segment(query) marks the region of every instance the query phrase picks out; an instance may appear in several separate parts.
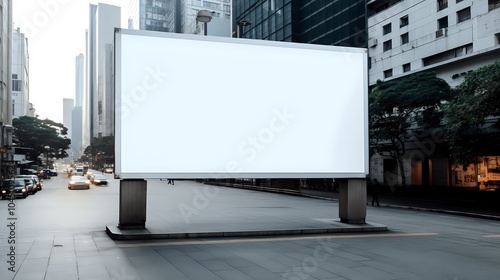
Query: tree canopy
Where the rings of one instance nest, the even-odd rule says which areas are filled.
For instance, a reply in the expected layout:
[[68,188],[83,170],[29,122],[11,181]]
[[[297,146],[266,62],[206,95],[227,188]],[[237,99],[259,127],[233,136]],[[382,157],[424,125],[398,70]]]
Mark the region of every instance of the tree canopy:
[[455,88],[455,96],[445,108],[445,116],[447,124],[447,133],[450,146],[451,155],[456,163],[465,164],[475,162],[476,157],[500,150],[500,123],[499,119],[500,115],[500,59],[494,63],[480,68],[466,75],[464,80],[459,86]]
[[369,96],[369,113],[370,135],[370,144],[374,152],[389,156],[397,160],[401,175],[403,185],[406,183],[405,178],[404,166],[402,160],[406,150],[406,143],[412,136],[410,132],[411,128],[417,128],[422,129],[440,126],[443,115],[442,110],[443,102],[451,97],[451,90],[448,84],[443,80],[439,78],[432,72],[420,72],[397,79],[384,82],[378,81]]
[[93,138],[91,141],[91,145],[87,146],[84,151],[86,158],[93,162],[96,160],[96,155],[100,153],[101,159],[103,162],[114,161],[114,148],[115,140],[114,136],[104,136],[99,138]]
[[48,119],[42,120],[37,118],[26,116],[21,116],[21,117],[13,119],[13,125],[14,129],[13,134],[19,146],[22,147],[29,148],[27,153],[31,159],[36,161],[41,154],[45,155],[51,158],[64,158],[68,156],[66,150],[68,150],[71,140],[66,137],[67,133],[67,128],[62,124]]

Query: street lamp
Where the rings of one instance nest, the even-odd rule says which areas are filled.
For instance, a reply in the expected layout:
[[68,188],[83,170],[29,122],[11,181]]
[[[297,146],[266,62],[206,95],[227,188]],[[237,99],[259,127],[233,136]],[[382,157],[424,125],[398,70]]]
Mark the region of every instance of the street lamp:
[[245,26],[251,25],[251,22],[247,20],[241,20],[237,22],[237,38],[241,38],[240,37],[242,33],[242,29],[244,25]]
[[49,169],[49,165],[48,167],[49,161],[49,151],[48,151],[50,148],[50,146],[46,146],[44,147],[46,151],[46,169]]
[[204,26],[204,35],[207,36],[207,23],[211,21],[212,17],[212,12],[211,12],[207,10],[201,10],[197,12],[196,21],[199,22],[203,22]]

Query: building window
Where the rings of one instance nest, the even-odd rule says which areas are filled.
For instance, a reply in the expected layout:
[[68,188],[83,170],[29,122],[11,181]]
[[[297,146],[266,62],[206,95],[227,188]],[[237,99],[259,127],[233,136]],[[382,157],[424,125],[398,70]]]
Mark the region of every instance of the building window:
[[388,78],[393,76],[393,70],[391,69],[387,69],[389,70],[385,70],[384,73],[384,78]]
[[401,44],[404,45],[402,44],[407,44],[409,41],[409,36],[408,32],[401,35]]
[[456,0],[456,2],[457,4],[463,1],[464,0]]
[[403,72],[405,73],[411,71],[411,67],[410,63],[406,63],[408,64],[404,64],[402,67],[403,67]]
[[446,15],[445,17],[438,19],[438,29],[447,28],[448,26],[448,18]]
[[390,22],[389,24],[383,26],[383,35],[385,35],[391,32],[392,31],[392,27]]
[[22,85],[21,80],[13,80],[12,83],[12,91],[21,91],[22,89]]
[[385,41],[383,44],[383,50],[384,52],[392,49],[392,40],[387,40],[389,41]]
[[16,101],[12,100],[12,114],[15,115],[16,114],[15,109],[15,102]]
[[409,24],[409,20],[408,15],[401,17],[400,20],[400,27],[403,27],[408,25]]
[[12,79],[17,80],[18,79],[18,75],[16,74],[12,74]]
[[489,0],[488,3],[489,11],[499,8],[500,8],[500,0]]
[[460,23],[470,19],[471,17],[471,12],[470,7],[463,9],[457,12],[457,23]]
[[448,7],[448,0],[440,0],[436,1],[438,2],[438,11],[442,10]]
[[498,34],[495,34],[495,43],[496,45],[500,45],[500,33],[496,33]]

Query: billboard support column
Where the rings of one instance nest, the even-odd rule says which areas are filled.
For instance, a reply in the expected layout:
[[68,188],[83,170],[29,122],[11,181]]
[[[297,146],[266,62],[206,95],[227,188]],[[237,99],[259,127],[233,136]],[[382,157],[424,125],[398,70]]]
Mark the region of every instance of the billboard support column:
[[346,180],[340,180],[339,187],[339,215],[341,222],[352,224],[363,224],[365,223],[367,208],[366,204],[367,200],[367,196],[366,179],[348,179]]
[[147,181],[142,179],[130,179],[126,180],[120,180],[119,210],[119,223],[118,227],[122,230],[127,229],[145,229],[146,217],[146,209]]

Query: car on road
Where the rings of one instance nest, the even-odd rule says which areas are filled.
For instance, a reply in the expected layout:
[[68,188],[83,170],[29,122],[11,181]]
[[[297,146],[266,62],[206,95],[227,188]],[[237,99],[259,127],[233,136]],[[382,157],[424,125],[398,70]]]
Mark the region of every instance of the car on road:
[[81,176],[75,175],[71,177],[69,182],[68,185],[68,189],[72,190],[75,189],[89,189],[90,187],[90,181],[85,176]]
[[98,174],[94,174],[96,175],[91,176],[90,181],[92,184],[97,185],[107,185],[108,183],[108,181],[106,177]]
[[93,175],[94,177],[94,173],[89,171],[86,173],[86,177],[90,180],[92,177]]
[[48,174],[49,177],[58,176],[58,174],[56,170],[50,169],[44,169],[43,172],[44,170],[44,174]]
[[43,186],[43,182],[42,181],[38,176],[34,175],[18,175],[14,177],[16,178],[31,179],[34,181],[34,186],[36,190],[35,192],[38,191],[42,190]]
[[112,174],[113,172],[113,168],[111,167],[107,167],[106,169],[105,167],[103,172],[107,174]]
[[17,198],[17,196],[25,198],[28,196],[28,191],[25,180],[23,179],[6,179],[0,181],[0,191],[2,199],[7,199],[11,193],[12,191]]

